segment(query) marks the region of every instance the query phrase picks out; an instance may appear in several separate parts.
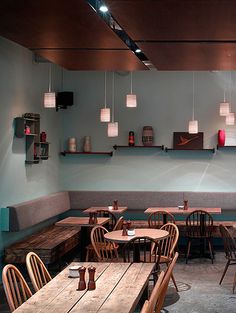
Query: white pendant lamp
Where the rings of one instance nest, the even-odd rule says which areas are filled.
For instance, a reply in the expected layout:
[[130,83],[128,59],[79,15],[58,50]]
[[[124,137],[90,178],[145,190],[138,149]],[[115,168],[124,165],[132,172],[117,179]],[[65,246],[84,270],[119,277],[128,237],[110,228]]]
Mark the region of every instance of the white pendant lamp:
[[[229,112],[230,112],[226,117],[225,121],[226,125],[227,125],[231,126],[235,124],[235,113],[231,112],[231,107],[229,107]],[[232,80],[231,71],[230,73],[230,99],[229,103],[231,106],[231,100],[232,100],[231,96],[232,86]]]
[[194,119],[194,108],[195,92],[195,82],[194,71],[193,74],[193,78],[192,76],[193,84],[193,100],[192,115],[192,119],[193,120],[189,121],[188,130],[189,134],[194,134],[198,133],[198,121]]
[[117,137],[118,135],[118,122],[115,122],[114,119],[114,107],[115,109],[114,102],[114,73],[113,71],[112,86],[112,120],[109,124],[108,122],[108,126],[107,133],[108,137]]
[[104,109],[103,107],[100,111],[100,121],[103,122],[110,122],[110,108],[107,108],[107,87],[106,83],[107,77],[106,78],[106,73],[105,71],[104,80],[104,90],[105,88],[104,92],[105,96],[103,97],[105,97],[104,102]]
[[52,73],[51,68],[51,64],[50,62],[49,71],[49,85],[48,92],[44,93],[44,107],[47,108],[56,108],[56,93],[51,91],[51,85]]
[[226,101],[226,81],[224,84],[224,98],[223,102],[220,103],[220,105],[219,112],[220,116],[227,116],[230,112],[230,103]]
[[132,90],[133,88],[133,83],[132,72],[130,73],[131,81],[131,90],[130,95],[129,93],[126,97],[126,107],[134,108],[137,107],[137,99],[135,93],[134,95]]

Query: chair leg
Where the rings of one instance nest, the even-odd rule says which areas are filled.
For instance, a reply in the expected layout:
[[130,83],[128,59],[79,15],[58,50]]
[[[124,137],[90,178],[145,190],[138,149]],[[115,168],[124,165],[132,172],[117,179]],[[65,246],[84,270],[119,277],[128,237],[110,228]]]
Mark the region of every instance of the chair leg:
[[212,246],[211,239],[208,239],[208,243],[209,249],[210,254],[212,263],[213,265],[213,259],[214,259],[212,250]]
[[236,286],[236,273],[235,273],[233,287],[233,294]]
[[191,240],[189,238],[188,240],[187,248],[186,259],[186,265],[188,263],[188,259],[190,251],[191,244]]
[[[172,280],[174,285],[177,292],[179,291],[177,285],[176,281],[174,277],[173,273],[172,271],[171,278]],[[170,263],[165,263],[168,268],[169,264]]]
[[229,265],[230,264],[230,260],[228,260],[225,266],[221,279],[219,283],[220,284],[221,284],[226,273]]

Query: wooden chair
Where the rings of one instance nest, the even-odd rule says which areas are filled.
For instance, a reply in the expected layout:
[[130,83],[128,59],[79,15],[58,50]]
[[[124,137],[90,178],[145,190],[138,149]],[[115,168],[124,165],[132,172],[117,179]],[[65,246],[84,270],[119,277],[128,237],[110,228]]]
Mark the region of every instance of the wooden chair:
[[49,282],[52,279],[44,264],[37,254],[33,252],[29,252],[26,257],[26,264],[29,276],[33,285],[35,292],[36,292]]
[[[94,257],[94,249],[92,244],[88,244],[90,245],[87,245],[86,250],[86,262],[87,262],[92,258]],[[117,221],[115,225],[113,230],[121,230],[123,226],[123,223],[124,219],[122,215]],[[113,244],[115,245],[118,250],[119,246],[118,244]]]
[[175,220],[174,216],[170,213],[166,211],[157,211],[152,213],[151,213],[148,218],[148,224],[150,228],[160,228],[165,224],[169,222],[175,224]]
[[114,230],[115,224],[116,226],[117,219],[115,215],[111,212],[108,210],[104,210],[100,209],[102,210],[97,210],[97,216],[100,217],[109,217],[109,221],[107,227],[108,231],[110,231]]
[[142,307],[141,311],[139,312],[142,313],[149,313],[150,312],[149,309],[149,302],[147,299]]
[[122,215],[117,221],[113,229],[114,231],[117,230],[121,230],[123,227],[124,218]]
[[[175,224],[171,223],[167,223],[160,228],[162,230],[168,231],[169,232],[169,236],[166,238],[160,241],[160,249],[161,251],[160,264],[165,264],[168,266],[174,256],[175,249],[179,238],[179,232],[178,228]],[[171,277],[171,278],[175,286],[177,292],[178,290],[177,285],[174,277],[172,272]]]
[[[227,262],[226,264],[219,284],[221,284],[228,269],[229,265],[231,265],[236,264],[236,242],[234,238],[230,233],[229,231],[224,225],[220,224],[219,227],[221,235],[223,240],[224,246],[225,256],[227,260]],[[235,289],[236,283],[236,273],[234,277],[233,290],[233,294]]]
[[91,234],[91,242],[96,255],[99,262],[110,261],[114,261],[118,260],[118,257],[117,246],[113,243],[105,239],[104,234],[108,232],[108,231],[105,227],[101,226],[96,226],[92,229]]
[[[200,250],[204,250],[205,241],[207,241],[209,249],[211,260],[213,265],[212,237],[213,219],[211,215],[207,212],[203,210],[196,210],[192,212],[186,217],[186,236],[188,241],[187,245],[186,260],[186,264],[187,264],[191,246],[192,240],[196,240],[200,241]],[[201,251],[201,254],[204,254],[204,251]]]
[[9,264],[4,267],[2,274],[2,280],[7,300],[9,306],[12,313],[15,310],[29,298],[33,295],[32,294],[25,280],[19,270],[13,265]]

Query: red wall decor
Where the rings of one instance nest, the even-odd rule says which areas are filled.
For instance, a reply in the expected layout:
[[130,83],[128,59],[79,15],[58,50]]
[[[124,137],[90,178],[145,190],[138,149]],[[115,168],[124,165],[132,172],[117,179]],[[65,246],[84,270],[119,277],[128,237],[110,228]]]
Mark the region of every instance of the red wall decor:
[[190,134],[187,132],[174,132],[173,143],[174,149],[182,150],[186,150],[203,149],[203,132],[200,132],[196,134]]

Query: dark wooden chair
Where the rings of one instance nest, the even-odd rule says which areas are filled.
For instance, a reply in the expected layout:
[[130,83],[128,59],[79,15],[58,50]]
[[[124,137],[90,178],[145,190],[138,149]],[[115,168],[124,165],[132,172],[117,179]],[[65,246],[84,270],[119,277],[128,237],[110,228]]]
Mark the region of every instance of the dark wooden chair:
[[174,216],[170,213],[166,211],[158,211],[151,213],[148,218],[148,224],[150,228],[161,228],[164,224],[168,223],[172,223],[175,224],[175,220]]
[[109,217],[110,220],[109,221],[106,227],[108,231],[112,231],[114,228],[116,224],[117,220],[116,216],[111,212],[107,210],[102,210],[103,209],[95,211],[97,212],[97,216],[100,217]]
[[104,234],[108,232],[108,231],[105,227],[101,226],[96,226],[92,229],[91,234],[91,242],[96,255],[99,262],[117,261],[118,260],[118,256],[117,245],[105,239]]
[[[229,231],[224,225],[220,224],[219,227],[220,232],[223,240],[224,246],[225,256],[227,260],[227,262],[226,264],[219,284],[221,284],[228,269],[229,265],[235,265],[236,263],[236,242],[234,238],[230,233]],[[236,283],[236,273],[234,277],[233,290],[233,294],[235,289]]]
[[33,295],[32,294],[25,280],[20,272],[14,265],[9,264],[4,267],[2,274],[2,280],[7,300],[9,306],[12,313],[15,310],[29,298]]
[[186,260],[186,264],[187,264],[189,256],[192,241],[199,241],[200,243],[200,256],[204,256],[204,250],[206,241],[207,242],[211,259],[213,265],[213,255],[212,238],[213,220],[212,215],[207,212],[203,210],[196,210],[192,212],[186,217],[186,229],[187,245]]

